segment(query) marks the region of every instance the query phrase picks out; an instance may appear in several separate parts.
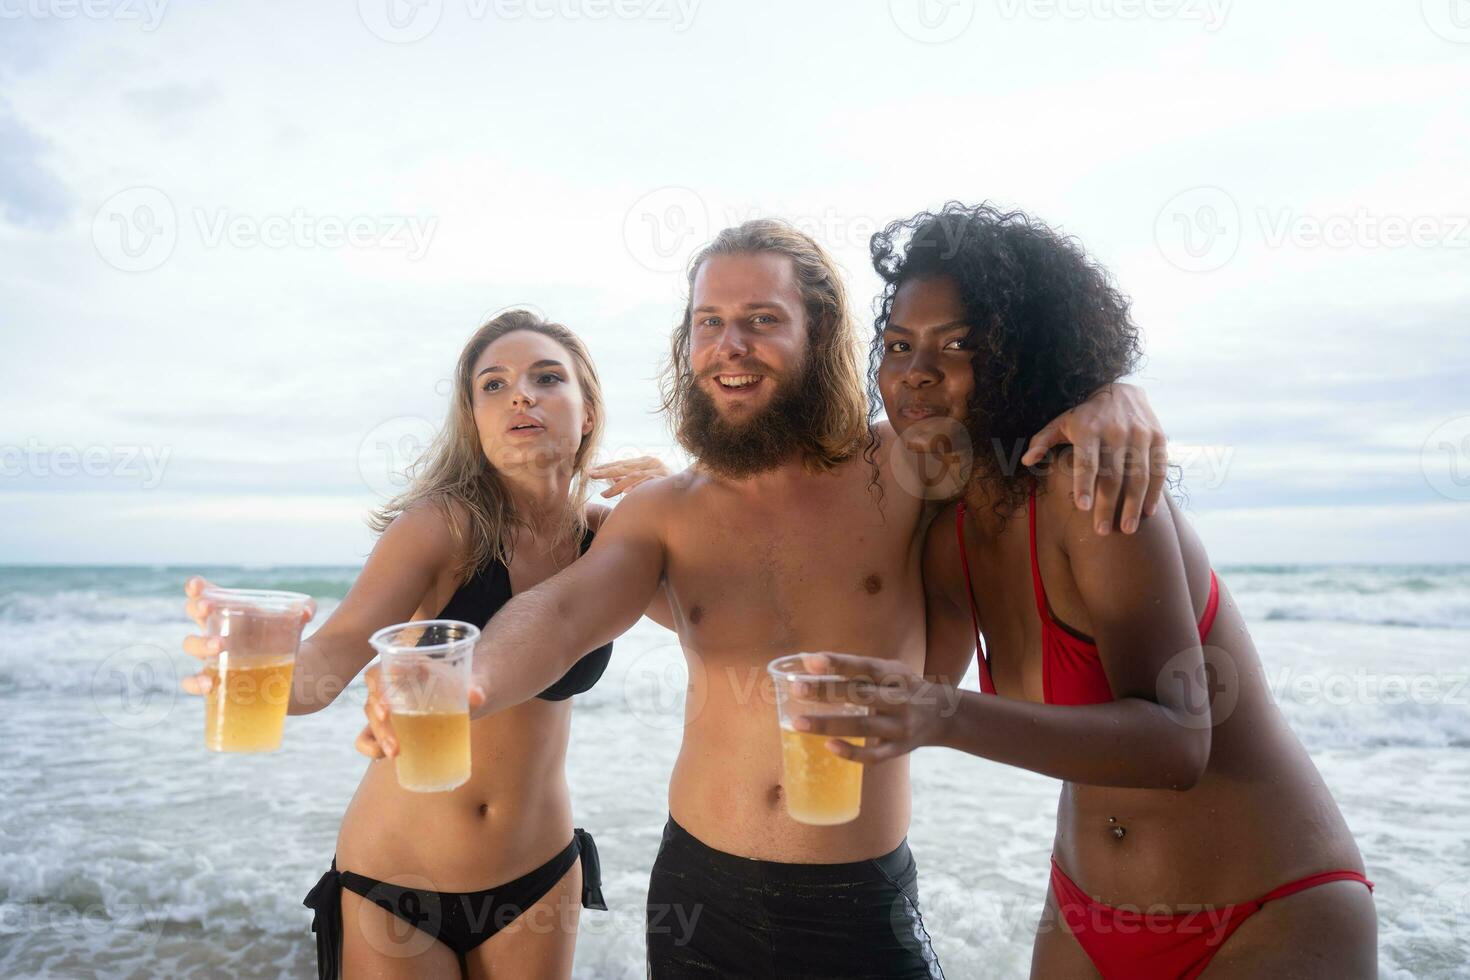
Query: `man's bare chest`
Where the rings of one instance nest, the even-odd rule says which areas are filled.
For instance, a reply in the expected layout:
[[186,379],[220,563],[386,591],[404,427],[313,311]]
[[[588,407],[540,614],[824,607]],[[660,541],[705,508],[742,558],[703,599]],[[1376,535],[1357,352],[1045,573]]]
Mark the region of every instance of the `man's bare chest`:
[[752,513],[685,522],[672,541],[666,563],[666,586],[685,643],[703,651],[744,649],[774,656],[800,649],[851,649],[860,638],[887,636],[915,615],[922,624],[922,595],[918,558],[912,527],[893,527],[877,509],[811,506],[773,520],[773,514]]

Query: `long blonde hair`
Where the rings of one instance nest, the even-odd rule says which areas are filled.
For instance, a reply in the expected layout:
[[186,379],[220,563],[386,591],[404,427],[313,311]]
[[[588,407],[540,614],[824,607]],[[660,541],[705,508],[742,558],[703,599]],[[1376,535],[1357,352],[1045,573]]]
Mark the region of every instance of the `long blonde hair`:
[[758,219],[725,229],[693,257],[687,272],[689,296],[683,316],[671,339],[670,356],[660,376],[662,404],[674,433],[681,431],[687,395],[695,380],[690,358],[694,283],[701,265],[712,256],[772,252],[792,258],[806,314],[810,355],[810,382],[817,388],[818,413],[807,421],[802,457],[805,467],[814,473],[829,470],[856,454],[869,435],[867,394],[858,355],[858,341],[840,271],[828,254],[812,238],[781,220]]
[[[591,481],[587,473],[603,435],[605,409],[600,381],[585,345],[570,329],[522,308],[499,313],[476,330],[463,349],[457,362],[452,400],[445,423],[423,455],[410,467],[411,483],[407,490],[371,514],[368,525],[380,535],[396,517],[423,501],[442,508],[458,545],[459,558],[456,571],[461,580],[492,559],[510,564],[516,528],[528,526],[517,510],[505,481],[484,454],[473,412],[473,369],[487,346],[510,332],[524,330],[542,334],[563,346],[571,355],[583,399],[593,418],[592,430],[583,436],[573,461],[573,479],[565,518],[556,538],[581,540],[587,529],[586,508]],[[469,517],[467,529],[456,518],[450,503],[458,503]]]

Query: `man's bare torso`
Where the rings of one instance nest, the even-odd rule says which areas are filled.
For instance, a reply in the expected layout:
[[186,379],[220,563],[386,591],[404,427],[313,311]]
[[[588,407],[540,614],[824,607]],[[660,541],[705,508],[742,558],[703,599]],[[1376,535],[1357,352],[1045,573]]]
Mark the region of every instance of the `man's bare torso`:
[[904,758],[865,770],[861,814],[854,822],[834,827],[812,827],[792,821],[784,807],[778,725],[766,665],[776,657],[796,652],[826,650],[897,659],[923,669],[925,627],[920,563],[922,502],[895,485],[880,449],[882,502],[872,485],[875,468],[859,455],[826,474],[811,475],[795,464],[739,484],[724,483],[697,469],[665,480],[650,491],[666,496],[659,510],[665,557],[664,581],[690,671],[684,739],[669,791],[672,817],[706,844],[729,853],[772,861],[834,863],[865,859],[890,851],[906,834],[909,817],[908,759]]

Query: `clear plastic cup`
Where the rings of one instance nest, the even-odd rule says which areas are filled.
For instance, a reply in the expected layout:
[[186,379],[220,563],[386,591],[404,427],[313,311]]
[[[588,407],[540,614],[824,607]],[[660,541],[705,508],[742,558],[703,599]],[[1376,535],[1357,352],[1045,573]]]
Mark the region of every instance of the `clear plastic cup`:
[[200,596],[210,606],[205,625],[206,634],[220,639],[221,651],[206,662],[205,671],[213,682],[205,703],[205,746],[211,751],[245,753],[271,752],[280,747],[291,691],[294,665],[310,597],[302,593],[267,590],[208,588]]
[[[768,670],[774,684],[782,750],[783,782],[788,813],[795,820],[805,824],[822,826],[843,824],[855,819],[860,813],[863,765],[841,758],[828,750],[825,744],[831,736],[799,732],[792,727],[792,719],[799,716],[867,715],[869,710],[866,706],[797,697],[794,686],[799,682],[829,682],[843,679],[837,676],[812,674],[805,669],[801,653],[771,660]],[[859,746],[865,741],[859,737],[844,737],[845,741]]]
[[392,723],[399,748],[395,766],[399,784],[403,789],[418,792],[446,792],[468,782],[471,769],[468,694],[471,678],[472,655],[480,630],[471,624],[449,620],[432,620],[393,625],[378,631],[369,640],[381,657],[380,687],[391,712]]

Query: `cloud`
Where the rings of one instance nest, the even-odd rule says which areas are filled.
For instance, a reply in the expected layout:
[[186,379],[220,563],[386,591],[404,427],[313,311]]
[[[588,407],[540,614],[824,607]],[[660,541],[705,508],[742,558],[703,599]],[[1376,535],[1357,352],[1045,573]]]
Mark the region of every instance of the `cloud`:
[[[24,487],[53,499],[14,515],[8,554],[44,559],[57,538],[74,559],[124,561],[213,547],[263,559],[301,539],[293,514],[346,524],[311,541],[317,560],[354,560],[361,514],[374,500],[360,467],[380,428],[406,418],[439,422],[459,346],[490,311],[525,302],[570,325],[589,342],[612,403],[609,448],[665,442],[653,379],[683,299],[677,265],[717,228],[755,213],[782,215],[815,232],[845,269],[864,330],[876,289],[866,239],[882,223],[953,198],[1010,202],[1075,234],[1133,297],[1151,357],[1140,377],[1172,441],[1211,448],[1185,476],[1194,515],[1237,514],[1219,529],[1265,554],[1316,553],[1311,534],[1272,532],[1298,521],[1345,553],[1373,556],[1391,531],[1356,507],[1412,507],[1431,499],[1422,463],[1424,441],[1447,419],[1470,414],[1462,393],[1470,351],[1460,340],[1470,293],[1462,248],[1315,247],[1276,228],[1367,210],[1373,220],[1470,213],[1460,51],[1428,30],[1414,4],[1349,10],[1316,0],[1288,9],[1239,9],[1213,34],[1192,23],[1112,23],[991,13],[946,47],[923,46],[891,24],[884,4],[839,22],[798,4],[707,5],[685,35],[661,25],[462,15],[417,44],[384,44],[348,5],[295,5],[288,24],[244,4],[203,8],[148,32],[124,21],[5,21],[0,33],[0,265],[0,321],[19,371],[0,390],[0,445],[168,447],[167,481],[145,507],[102,504],[117,483],[30,477]],[[299,213],[326,221],[411,216],[437,222],[429,248],[415,261],[402,249],[243,244],[209,234],[217,219],[255,228]],[[135,186],[157,189],[175,213],[177,245],[161,268],[130,276],[101,260],[90,209]],[[1240,210],[1239,251],[1218,270],[1197,274],[1172,264],[1157,231],[1168,201],[1202,185],[1224,188]],[[236,497],[249,502],[250,534],[226,532]],[[666,256],[649,254],[672,226],[694,229]],[[70,519],[82,496],[115,521]],[[753,59],[802,70],[711,71]],[[320,511],[301,503],[312,495],[339,501]],[[1425,510],[1415,524],[1430,529],[1443,515]],[[1445,550],[1427,531],[1409,544]]]
[[1462,563],[1462,542],[1470,537],[1470,504],[1447,502],[1421,505],[1254,507],[1191,513],[1215,564],[1329,563],[1344,562],[1377,563]]
[[129,91],[124,94],[124,102],[140,116],[172,133],[184,132],[186,124],[194,114],[202,112],[219,103],[223,97],[222,89],[215,82],[193,83],[174,80]]
[[7,221],[20,227],[48,231],[56,228],[65,220],[71,209],[71,200],[66,188],[45,162],[44,158],[48,148],[45,141],[21,122],[4,102],[0,102],[0,205]]

